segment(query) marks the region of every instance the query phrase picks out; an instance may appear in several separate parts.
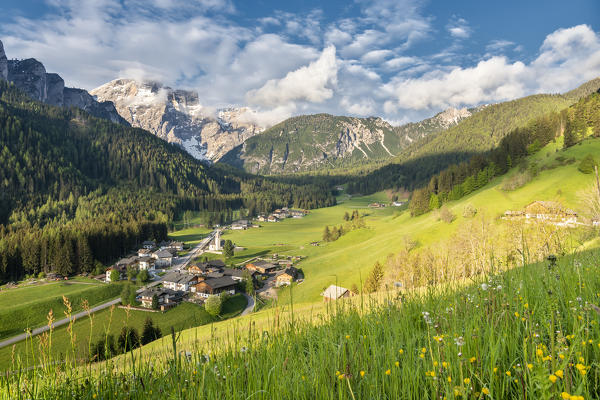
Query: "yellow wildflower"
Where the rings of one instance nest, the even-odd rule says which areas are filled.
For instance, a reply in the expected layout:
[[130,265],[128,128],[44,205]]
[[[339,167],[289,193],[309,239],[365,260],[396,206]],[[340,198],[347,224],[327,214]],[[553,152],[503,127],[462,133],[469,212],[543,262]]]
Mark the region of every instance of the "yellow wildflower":
[[401,350],[400,348],[399,353],[401,356],[404,352],[404,350],[402,349]]
[[365,373],[365,371],[363,370],[360,371],[360,376],[363,377],[364,377]]
[[427,352],[427,350],[425,347],[421,349],[421,353],[423,353],[423,354]]
[[395,363],[396,368],[397,367],[399,367],[399,363],[397,360]]
[[571,399],[571,398],[570,394],[566,392],[562,392],[561,394],[561,398],[565,400],[567,400]]
[[470,363],[474,363],[476,361],[476,357],[472,357],[469,359]]
[[338,379],[340,380],[344,379],[345,375],[344,374],[340,374],[339,376],[338,374]]
[[452,379],[449,375],[447,378],[448,383],[451,383],[452,381]]
[[533,368],[533,364],[529,363],[528,365],[527,363],[527,368],[530,370],[534,369]]
[[434,367],[438,367],[439,363],[436,361],[434,361],[433,364]]
[[556,375],[553,374],[549,376],[549,380],[553,383],[555,383],[557,380],[558,379]]
[[498,368],[496,367],[495,368],[494,366],[493,371],[495,374],[498,370]]
[[511,371],[506,371],[506,375],[510,377],[511,375]]
[[489,395],[490,391],[485,387],[483,388],[482,389],[482,393],[485,395]]
[[468,384],[466,385],[470,384],[470,379],[468,378],[464,378],[463,382],[465,383],[463,384]]
[[563,379],[564,375],[562,370],[559,370],[555,371],[554,375],[555,375],[560,378]]
[[517,317],[519,317],[519,313],[517,312],[514,313],[515,317],[519,318]]
[[391,370],[389,369],[385,371],[386,376],[387,375],[391,375]]
[[350,339],[350,335],[346,335],[346,337],[345,335],[346,339]]
[[447,368],[448,367],[448,363],[446,362],[442,362],[442,364],[443,368]]

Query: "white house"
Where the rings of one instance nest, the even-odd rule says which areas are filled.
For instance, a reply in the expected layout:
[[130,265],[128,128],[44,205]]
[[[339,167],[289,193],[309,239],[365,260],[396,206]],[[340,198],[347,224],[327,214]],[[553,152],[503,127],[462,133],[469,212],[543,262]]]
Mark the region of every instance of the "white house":
[[162,281],[164,287],[173,290],[186,292],[190,290],[190,285],[194,285],[198,282],[198,278],[196,275],[186,274],[177,272],[173,272],[164,276]]
[[172,260],[173,256],[172,253],[167,250],[160,250],[158,251],[153,253],[152,256],[156,261],[155,262],[155,266],[158,267],[170,267],[172,264]]
[[140,257],[139,262],[139,269],[142,270],[154,270],[155,263],[155,259],[147,256],[148,257]]

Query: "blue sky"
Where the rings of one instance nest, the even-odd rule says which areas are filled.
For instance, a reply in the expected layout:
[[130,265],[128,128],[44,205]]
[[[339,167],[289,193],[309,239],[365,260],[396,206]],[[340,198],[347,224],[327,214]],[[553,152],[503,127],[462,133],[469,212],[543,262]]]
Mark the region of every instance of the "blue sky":
[[49,71],[61,74],[68,85],[90,89],[117,78],[127,78],[159,80],[170,86],[198,90],[201,101],[207,108],[247,105],[257,112],[252,114],[262,125],[269,125],[292,115],[319,112],[359,116],[377,115],[397,124],[430,116],[450,106],[461,107],[507,100],[538,92],[562,92],[600,75],[600,2],[594,0],[548,1],[425,1],[403,0],[288,1],[178,0],[3,0],[0,6],[0,36],[9,58],[35,57],[44,63]]

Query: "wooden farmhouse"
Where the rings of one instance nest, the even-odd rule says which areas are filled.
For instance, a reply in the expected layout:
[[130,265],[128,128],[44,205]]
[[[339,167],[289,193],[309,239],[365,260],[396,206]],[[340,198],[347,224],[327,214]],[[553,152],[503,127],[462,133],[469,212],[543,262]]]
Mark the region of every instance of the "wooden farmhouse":
[[276,280],[275,285],[279,287],[280,286],[290,285],[293,282],[298,279],[299,271],[298,269],[292,266],[285,269],[284,272],[277,276]]
[[257,272],[261,274],[267,274],[277,269],[277,266],[271,263],[261,260],[257,261],[255,261],[252,263],[246,264],[246,269],[247,269],[252,272],[252,271]]
[[198,283],[197,283],[191,287],[191,292],[196,294],[196,296],[206,298],[212,295],[216,295],[221,293],[226,292],[232,295],[236,293],[237,281],[230,276],[224,276],[216,278],[206,278],[200,277]]

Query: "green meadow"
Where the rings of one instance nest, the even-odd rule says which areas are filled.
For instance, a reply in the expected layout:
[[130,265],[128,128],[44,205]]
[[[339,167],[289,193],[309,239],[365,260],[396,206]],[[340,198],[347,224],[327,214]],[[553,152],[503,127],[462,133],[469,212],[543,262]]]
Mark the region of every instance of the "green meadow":
[[[368,204],[374,201],[388,201],[383,193],[367,196],[350,198],[346,195],[341,195],[337,206],[310,211],[309,215],[301,219],[288,219],[277,223],[261,222],[261,227],[240,231],[228,231],[222,236],[247,249],[244,254],[236,255],[234,262],[241,262],[245,256],[275,253],[306,256],[298,265],[305,274],[305,282],[279,291],[279,304],[289,303],[291,295],[295,302],[319,302],[321,290],[333,283],[350,289],[353,284],[359,287],[376,261],[384,261],[387,256],[400,250],[408,237],[425,247],[450,237],[466,221],[462,215],[465,205],[470,204],[477,208],[479,214],[495,220],[507,210],[517,210],[536,200],[555,200],[570,208],[579,210],[578,192],[594,183],[593,175],[586,175],[577,170],[578,162],[588,154],[600,154],[600,139],[588,139],[582,144],[563,150],[560,141],[550,144],[530,158],[530,162],[538,162],[541,173],[523,187],[513,191],[505,191],[501,189],[503,182],[518,172],[518,167],[513,168],[507,175],[497,178],[481,189],[457,201],[448,203],[448,207],[457,216],[456,220],[449,224],[438,220],[437,215],[433,212],[414,218],[406,211],[401,212],[393,206],[382,209],[369,209]],[[321,241],[324,227],[343,224],[343,213],[356,210],[366,215],[367,228],[350,232],[334,242],[322,243],[317,247],[309,245],[314,241]],[[557,166],[557,156],[577,159],[573,164]]]
[[467,285],[449,285],[443,288],[381,294],[385,302],[364,295],[334,304],[267,311],[186,331],[172,339],[168,337],[104,363],[77,368],[48,365],[43,372],[57,379],[39,379],[37,374],[13,374],[0,377],[0,397],[14,399],[28,398],[179,399],[206,399],[221,398],[244,399],[365,399],[502,399],[506,398],[557,399],[594,399],[600,388],[600,340],[599,311],[590,304],[597,303],[600,289],[600,265],[598,251],[566,256],[553,266],[547,263],[531,264],[501,273],[482,276]]
[[64,317],[65,306],[63,302],[63,296],[69,297],[74,313],[83,310],[84,299],[90,307],[118,297],[122,289],[121,284],[109,285],[98,282],[79,282],[74,280],[54,282],[8,289],[5,287],[0,293],[0,339],[5,339],[15,335],[23,333],[26,329],[33,329],[44,325],[48,322],[46,318],[49,311],[53,310],[55,318],[60,319]]
[[[124,326],[135,327],[141,335],[145,318],[151,318],[155,325],[159,327],[164,335],[168,335],[173,327],[177,332],[190,328],[233,317],[239,315],[247,305],[246,299],[241,295],[234,295],[224,303],[222,313],[219,318],[213,318],[205,311],[204,307],[185,302],[178,306],[165,312],[151,312],[132,310],[117,307],[100,311],[91,315],[74,321],[72,329],[75,346],[75,355],[78,360],[86,360],[89,356],[89,345],[98,341],[106,334],[111,334],[117,337]],[[42,350],[40,336],[0,349],[0,370],[14,370],[20,366],[25,368],[37,365],[39,355]],[[71,337],[66,325],[53,330],[51,356],[55,360],[61,360],[72,348]]]

